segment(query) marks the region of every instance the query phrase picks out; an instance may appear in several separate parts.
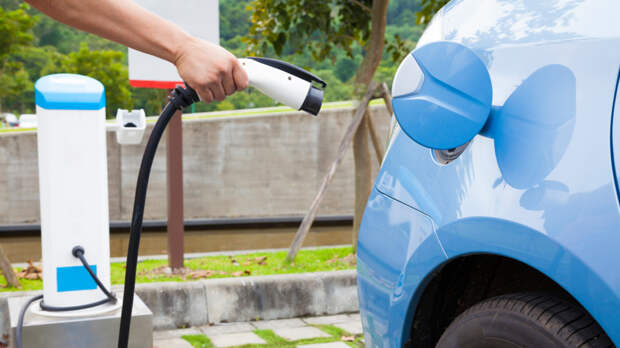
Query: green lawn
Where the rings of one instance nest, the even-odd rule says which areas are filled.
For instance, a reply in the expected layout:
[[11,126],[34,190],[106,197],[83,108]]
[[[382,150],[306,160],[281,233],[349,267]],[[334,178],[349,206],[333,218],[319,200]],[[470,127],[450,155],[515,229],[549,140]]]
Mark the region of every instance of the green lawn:
[[[138,264],[137,275],[137,283],[173,281],[190,281],[209,278],[240,277],[252,275],[265,275],[312,272],[342,270],[355,268],[355,258],[352,254],[352,247],[342,247],[338,248],[308,249],[300,251],[294,263],[290,264],[283,263],[287,251],[271,252],[259,252],[247,254],[229,256],[225,255],[189,259],[185,261],[187,271],[182,274],[169,274],[164,270],[167,265],[167,260],[151,260],[143,261]],[[7,287],[4,277],[0,276],[0,292],[26,290],[37,290],[42,289],[42,280],[21,279],[22,289]],[[124,263],[111,263],[111,276],[112,284],[123,284],[125,274]]]
[[[352,342],[344,342],[351,347],[363,347],[362,336],[360,335],[355,336],[337,327],[329,325],[314,325],[318,328],[332,336],[310,339],[306,339],[294,341],[288,341],[283,338],[278,336],[271,330],[257,330],[253,332],[267,342],[267,344],[250,344],[237,346],[234,348],[294,348],[299,345],[335,342],[341,341],[345,337],[349,337],[354,338]],[[213,348],[215,347],[207,336],[203,335],[187,335],[182,337],[196,348]]]

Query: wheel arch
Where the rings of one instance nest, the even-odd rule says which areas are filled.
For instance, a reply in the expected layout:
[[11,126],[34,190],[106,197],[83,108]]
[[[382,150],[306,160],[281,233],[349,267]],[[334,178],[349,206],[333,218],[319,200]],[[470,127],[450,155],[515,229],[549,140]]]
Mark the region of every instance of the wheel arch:
[[[408,341],[414,346],[433,346],[445,326],[466,308],[487,298],[512,292],[541,291],[557,294],[582,306],[601,326],[613,341],[617,342],[619,333],[615,325],[611,323],[616,308],[620,308],[619,298],[601,278],[580,259],[556,241],[541,233],[520,224],[494,219],[472,218],[450,224],[437,230],[437,234],[449,258],[429,272],[411,296],[403,334],[403,343]],[[441,299],[453,299],[452,305]],[[512,273],[512,277],[505,276]]]

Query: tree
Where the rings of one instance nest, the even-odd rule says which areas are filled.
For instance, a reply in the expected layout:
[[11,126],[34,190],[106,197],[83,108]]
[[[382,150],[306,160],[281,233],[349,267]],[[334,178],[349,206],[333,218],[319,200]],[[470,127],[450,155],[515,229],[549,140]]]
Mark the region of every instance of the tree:
[[[334,48],[342,48],[351,59],[356,45],[363,49],[363,58],[353,78],[352,94],[353,100],[360,100],[381,61],[385,44],[385,34],[387,19],[388,0],[255,0],[248,6],[253,12],[251,20],[250,35],[246,40],[249,53],[261,54],[271,46],[279,56],[285,47],[297,53],[309,50],[315,60],[321,61],[333,57]],[[353,244],[355,248],[361,217],[371,186],[370,154],[368,146],[368,137],[367,114],[359,125],[353,138],[353,145],[355,164],[355,209],[353,233]],[[288,258],[289,262],[295,257],[298,246],[293,245]],[[308,233],[300,230],[297,235]]]
[[[248,45],[248,52],[252,54],[262,54],[271,48],[280,56],[285,49],[298,53],[309,50],[315,60],[322,61],[333,56],[334,48],[344,49],[349,57],[353,58],[354,47],[362,47],[363,57],[352,81],[352,98],[359,101],[373,78],[382,59],[386,42],[385,36],[387,20],[388,0],[253,0],[247,8],[253,12],[249,36],[244,40]],[[368,142],[368,115],[366,114],[360,123],[353,138],[353,148],[355,164],[355,207],[353,233],[353,246],[355,251],[358,232],[362,215],[371,186],[370,157]],[[447,2],[446,0],[421,0],[422,12],[417,14],[417,22],[426,23],[428,17]],[[399,60],[408,47],[407,43],[397,35],[388,40],[388,50],[394,61]],[[287,258],[290,262],[295,257],[298,246],[293,245]],[[307,233],[300,228],[297,235]],[[367,107],[358,104],[357,108]],[[300,239],[296,236],[294,244]],[[320,202],[320,198],[313,203]]]
[[36,22],[36,18],[29,16],[27,12],[28,5],[22,5],[18,8],[11,11],[6,11],[0,6],[0,87],[0,111],[2,111],[2,106],[6,103],[6,99],[13,98],[19,95],[24,91],[30,91],[34,88],[28,74],[24,67],[23,63],[14,61],[8,58],[13,54],[24,48],[32,45],[34,38],[32,33],[32,29]]
[[420,0],[421,9],[417,13],[416,17],[417,23],[422,24],[428,24],[436,12],[440,10],[440,9],[451,0]]
[[58,55],[55,62],[41,71],[43,75],[54,73],[71,73],[80,74],[92,77],[100,81],[105,87],[107,116],[112,117],[115,115],[117,108],[131,109],[133,105],[130,86],[128,80],[128,72],[127,68],[123,63],[123,52],[109,50],[93,51],[89,50],[87,44],[82,43],[80,50],[66,55]]

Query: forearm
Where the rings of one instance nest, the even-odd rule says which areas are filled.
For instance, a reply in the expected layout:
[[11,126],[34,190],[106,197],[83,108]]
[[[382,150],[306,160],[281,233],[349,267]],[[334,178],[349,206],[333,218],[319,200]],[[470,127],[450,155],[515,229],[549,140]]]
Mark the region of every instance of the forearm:
[[26,0],[34,7],[58,21],[77,28],[106,38],[132,48],[161,58],[174,63],[179,57],[182,44],[191,39],[189,35],[176,25],[152,13],[129,0]]

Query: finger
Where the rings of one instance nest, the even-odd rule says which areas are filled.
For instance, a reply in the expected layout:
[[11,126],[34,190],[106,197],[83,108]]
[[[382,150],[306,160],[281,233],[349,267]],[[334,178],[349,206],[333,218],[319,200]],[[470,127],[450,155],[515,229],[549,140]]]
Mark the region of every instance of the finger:
[[209,84],[209,88],[212,93],[213,93],[214,99],[220,101],[224,100],[226,95],[225,94],[224,89],[221,83],[222,82],[217,82]]
[[235,85],[237,89],[238,90],[242,90],[246,88],[247,88],[249,81],[248,83],[248,78],[247,74],[237,61],[233,69],[233,77]]
[[234,80],[232,75],[232,71],[224,76],[223,77],[222,84],[226,95],[228,96],[233,94],[237,89],[235,85]]
[[214,99],[214,97],[211,91],[207,88],[204,88],[197,91],[202,101],[206,103],[211,103]]

